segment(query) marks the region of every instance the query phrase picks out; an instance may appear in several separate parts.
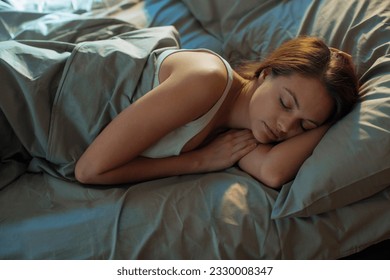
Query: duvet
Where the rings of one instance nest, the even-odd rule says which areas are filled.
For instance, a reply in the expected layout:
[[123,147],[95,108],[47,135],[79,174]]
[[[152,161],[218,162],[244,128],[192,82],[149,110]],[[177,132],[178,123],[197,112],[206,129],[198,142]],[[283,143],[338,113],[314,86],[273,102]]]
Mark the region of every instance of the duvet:
[[[388,2],[380,0],[306,0],[298,1],[248,0],[125,0],[61,1],[61,3],[80,3],[78,11],[41,9],[20,10],[6,2],[20,4],[38,2],[32,1],[0,1],[0,259],[336,259],[351,255],[390,237],[390,7]],[[330,129],[299,171],[296,178],[277,191],[269,188],[235,167],[220,172],[172,177],[135,184],[105,186],[81,185],[73,180],[74,161],[101,129],[121,110],[150,89],[156,56],[166,48],[206,48],[217,52],[233,65],[242,59],[259,59],[286,40],[301,35],[320,36],[330,45],[354,56],[361,86],[359,102],[352,112]],[[89,5],[91,10],[80,10]]]
[[18,170],[20,163],[11,160],[16,155],[31,156],[26,171],[35,172],[44,171],[52,175],[72,180],[75,162],[104,126],[122,110],[151,89],[154,75],[154,64],[156,57],[161,50],[179,47],[177,33],[173,27],[157,27],[131,31],[109,39],[81,42],[75,44],[45,41],[7,41],[0,43],[0,75],[3,88],[0,97],[1,121],[8,130],[3,129],[1,134],[10,135],[8,143],[2,143],[2,150],[13,151],[6,159],[7,168],[18,174],[24,173],[25,169]]

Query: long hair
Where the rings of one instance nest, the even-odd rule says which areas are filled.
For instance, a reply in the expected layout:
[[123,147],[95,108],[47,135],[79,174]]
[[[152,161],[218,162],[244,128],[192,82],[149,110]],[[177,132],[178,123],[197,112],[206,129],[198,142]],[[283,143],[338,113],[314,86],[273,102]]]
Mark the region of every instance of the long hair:
[[249,80],[254,80],[258,78],[261,72],[265,69],[270,69],[272,75],[276,76],[281,75],[289,75],[296,73],[306,77],[316,78],[321,81],[334,101],[335,105],[334,112],[328,121],[335,122],[347,114],[358,100],[358,82],[351,56],[335,48],[330,48],[319,38],[306,36],[295,38],[284,43],[261,62],[247,62],[238,67],[237,72],[243,77]]

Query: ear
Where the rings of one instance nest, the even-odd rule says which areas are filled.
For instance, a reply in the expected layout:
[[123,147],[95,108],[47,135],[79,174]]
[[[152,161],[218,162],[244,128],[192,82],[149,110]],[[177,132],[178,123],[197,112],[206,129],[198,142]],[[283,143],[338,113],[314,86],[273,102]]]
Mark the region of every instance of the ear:
[[270,69],[272,68],[268,67],[264,69],[263,70],[261,74],[263,77],[264,80],[267,76],[271,75],[272,70]]
[[263,82],[267,76],[271,75],[271,69],[272,68],[268,67],[264,69],[263,69],[260,74],[258,78],[259,83],[260,82]]

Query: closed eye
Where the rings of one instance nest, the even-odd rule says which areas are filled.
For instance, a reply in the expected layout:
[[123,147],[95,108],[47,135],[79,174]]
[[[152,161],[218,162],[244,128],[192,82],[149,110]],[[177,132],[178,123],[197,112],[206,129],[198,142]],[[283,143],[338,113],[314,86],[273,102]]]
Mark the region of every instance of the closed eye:
[[283,99],[284,98],[279,98],[280,103],[283,108],[286,109],[290,109],[287,105]]
[[302,121],[301,124],[301,129],[305,132],[311,129],[306,127],[305,126],[304,121]]
[[318,124],[308,120],[302,120],[300,125],[301,125],[302,130],[304,131],[308,131],[314,129],[318,127]]

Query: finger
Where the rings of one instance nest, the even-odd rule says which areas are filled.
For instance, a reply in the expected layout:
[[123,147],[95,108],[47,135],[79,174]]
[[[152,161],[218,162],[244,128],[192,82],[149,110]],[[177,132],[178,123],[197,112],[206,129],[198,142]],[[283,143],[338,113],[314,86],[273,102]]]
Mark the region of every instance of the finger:
[[236,134],[235,138],[233,139],[234,143],[237,143],[249,141],[256,141],[256,140],[251,131],[246,131],[239,134]]
[[252,150],[256,147],[258,143],[257,143],[256,139],[246,139],[248,140],[241,141],[236,143],[233,147],[232,153],[246,153]]
[[253,144],[246,146],[238,151],[232,155],[232,158],[233,164],[237,163],[237,162],[251,152],[256,149],[257,145],[255,142],[254,144]]

